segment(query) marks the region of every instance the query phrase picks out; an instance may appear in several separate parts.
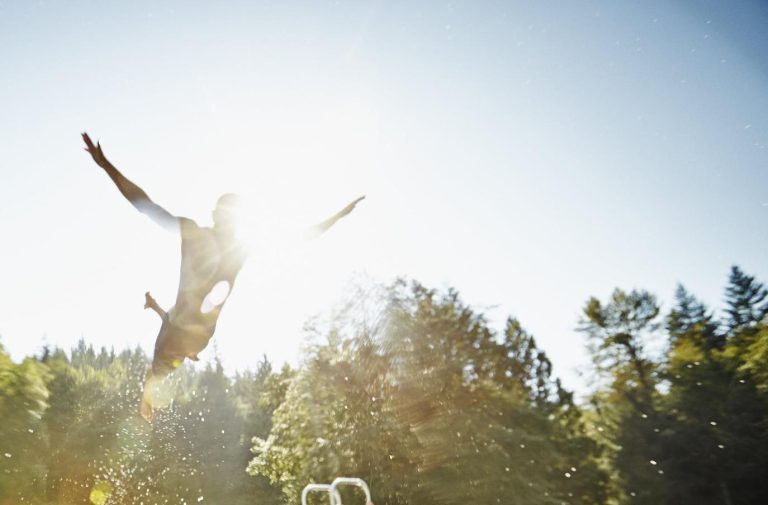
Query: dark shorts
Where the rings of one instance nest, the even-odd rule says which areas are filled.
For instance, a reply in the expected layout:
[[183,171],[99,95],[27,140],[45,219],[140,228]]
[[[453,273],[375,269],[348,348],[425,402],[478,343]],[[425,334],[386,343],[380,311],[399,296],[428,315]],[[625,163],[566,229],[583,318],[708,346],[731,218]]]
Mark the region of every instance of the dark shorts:
[[184,359],[191,355],[195,355],[203,350],[207,345],[214,328],[210,328],[206,326],[199,328],[183,328],[172,324],[167,315],[163,320],[159,333],[156,340],[152,365],[152,374],[159,376],[165,376],[171,373],[183,363]]

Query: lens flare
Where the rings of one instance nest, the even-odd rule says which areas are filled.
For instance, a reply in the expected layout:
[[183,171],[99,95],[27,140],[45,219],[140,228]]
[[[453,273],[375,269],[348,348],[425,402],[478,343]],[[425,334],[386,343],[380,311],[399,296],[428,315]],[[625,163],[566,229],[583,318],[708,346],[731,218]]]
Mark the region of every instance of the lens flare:
[[90,502],[94,505],[105,505],[107,502],[112,491],[112,486],[108,482],[104,481],[98,481],[94,486],[89,494],[89,498]]

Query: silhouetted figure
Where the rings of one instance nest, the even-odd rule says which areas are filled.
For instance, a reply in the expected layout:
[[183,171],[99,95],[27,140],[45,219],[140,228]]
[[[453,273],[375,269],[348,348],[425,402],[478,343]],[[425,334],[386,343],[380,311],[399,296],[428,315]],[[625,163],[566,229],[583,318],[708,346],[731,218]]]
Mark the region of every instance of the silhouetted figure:
[[[153,419],[151,386],[180,366],[185,359],[198,361],[198,353],[205,349],[214,332],[220,312],[246,259],[247,253],[245,246],[236,239],[235,228],[238,203],[238,197],[231,193],[220,197],[213,212],[214,227],[201,227],[191,219],[173,215],[151,200],[142,189],[122,175],[105,157],[98,142],[95,146],[87,134],[83,133],[83,139],[92,158],[110,177],[124,197],[135,207],[165,229],[179,233],[181,237],[181,269],[176,304],[167,312],[161,308],[147,291],[145,295],[145,308],[152,308],[162,318],[162,325],[156,340],[152,364],[145,381],[140,413],[148,422]],[[360,197],[333,216],[313,227],[313,236],[319,236],[342,217],[350,213],[358,202],[365,197]]]

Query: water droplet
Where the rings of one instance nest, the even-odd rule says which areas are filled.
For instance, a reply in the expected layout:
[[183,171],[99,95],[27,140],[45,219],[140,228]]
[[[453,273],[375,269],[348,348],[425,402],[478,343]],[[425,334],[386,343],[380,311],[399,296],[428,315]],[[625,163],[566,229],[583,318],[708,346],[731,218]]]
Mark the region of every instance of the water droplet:
[[657,465],[657,462],[654,460],[650,460],[650,464],[653,465]]

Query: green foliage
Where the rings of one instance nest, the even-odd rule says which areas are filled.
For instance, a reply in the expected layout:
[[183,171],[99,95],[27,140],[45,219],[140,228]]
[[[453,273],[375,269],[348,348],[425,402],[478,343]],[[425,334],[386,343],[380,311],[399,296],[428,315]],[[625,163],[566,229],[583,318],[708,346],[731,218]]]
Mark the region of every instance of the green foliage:
[[[44,349],[41,355],[14,363],[0,345],[0,505],[23,503],[85,505],[297,503],[302,488],[309,482],[327,482],[340,475],[361,476],[370,483],[376,503],[393,505],[475,503],[599,505],[700,503],[706,505],[768,503],[764,474],[768,464],[768,293],[761,283],[734,266],[726,290],[726,308],[720,318],[681,286],[676,290],[674,307],[663,315],[654,296],[648,292],[615,290],[607,301],[589,299],[579,326],[585,334],[594,365],[592,388],[584,406],[554,377],[550,359],[517,319],[510,317],[500,333],[490,327],[483,315],[462,302],[456,291],[440,292],[406,282],[361,291],[327,323],[307,327],[315,343],[306,349],[301,366],[274,371],[265,356],[252,370],[227,376],[218,359],[204,368],[181,367],[164,384],[168,404],[151,427],[138,417],[137,408],[148,360],[141,350],[96,350],[82,341],[68,354],[59,349]],[[361,498],[344,491],[345,503]]]
[[44,458],[46,445],[45,433],[42,427],[41,418],[48,405],[48,394],[47,383],[51,378],[45,367],[33,359],[26,359],[20,364],[14,364],[0,344],[0,491],[0,503],[3,503],[2,494],[21,496],[39,495],[44,488],[45,476]]
[[287,503],[295,503],[302,487],[308,482],[327,482],[339,474],[359,475],[373,485],[376,500],[385,503],[521,503],[600,503],[605,476],[595,465],[596,446],[584,434],[578,412],[570,397],[550,376],[550,362],[515,320],[510,319],[503,339],[490,330],[483,317],[462,303],[454,290],[442,295],[417,284],[408,287],[398,282],[381,300],[358,302],[379,307],[379,312],[354,323],[342,317],[326,330],[327,343],[310,350],[304,367],[290,381],[283,404],[275,411],[272,430],[268,438],[256,441],[250,472],[268,477],[283,487]]
[[727,305],[722,323],[718,323],[711,312],[681,286],[677,289],[675,305],[666,317],[667,345],[664,353],[654,358],[644,351],[647,340],[657,329],[655,318],[658,312],[651,295],[641,292],[624,293],[617,290],[607,306],[594,299],[587,304],[582,327],[590,336],[596,373],[602,377],[592,396],[595,419],[600,425],[608,457],[607,466],[615,472],[613,500],[620,503],[690,503],[713,504],[762,503],[768,501],[768,494],[763,482],[764,469],[768,467],[768,404],[766,396],[768,333],[764,301],[766,292],[761,283],[734,266],[726,292]]
[[[139,418],[137,408],[141,394],[141,384],[149,361],[140,350],[126,350],[119,354],[103,349],[98,352],[81,341],[69,356],[60,350],[45,350],[40,358],[29,358],[15,365],[0,347],[0,466],[0,503],[77,504],[101,503],[105,504],[176,503],[253,503],[254,499],[273,503],[280,493],[263,479],[253,479],[244,471],[250,456],[251,436],[270,430],[269,415],[261,405],[259,391],[272,375],[268,363],[262,363],[261,374],[240,376],[234,381],[225,375],[219,365],[198,372],[188,368],[180,370],[167,384],[176,400],[169,408],[163,410],[152,427]],[[232,390],[235,381],[239,394]]]
[[644,291],[626,292],[616,289],[606,305],[594,298],[590,299],[584,309],[584,316],[580,324],[580,330],[587,333],[597,376],[600,384],[590,399],[595,409],[595,419],[604,438],[608,468],[615,470],[612,493],[615,500],[644,504],[655,504],[663,502],[666,492],[666,482],[656,464],[661,450],[660,441],[656,434],[661,418],[658,408],[659,397],[657,376],[658,366],[646,350],[648,339],[659,329],[659,308],[654,296]]
[[768,314],[768,290],[752,276],[746,274],[736,266],[733,266],[729,278],[729,283],[726,289],[726,295],[727,307],[725,311],[727,315],[725,322],[731,331],[758,323]]

